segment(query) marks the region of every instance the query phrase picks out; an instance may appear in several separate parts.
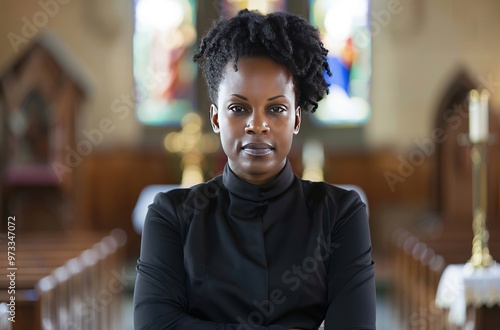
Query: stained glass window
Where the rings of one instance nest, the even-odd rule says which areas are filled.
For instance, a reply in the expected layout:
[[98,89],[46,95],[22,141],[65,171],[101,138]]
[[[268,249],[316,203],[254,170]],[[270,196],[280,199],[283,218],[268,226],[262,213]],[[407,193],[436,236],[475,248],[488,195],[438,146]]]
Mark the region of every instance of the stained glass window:
[[310,0],[310,17],[311,23],[319,28],[326,48],[329,50],[328,60],[333,76],[325,76],[330,85],[330,94],[320,102],[318,110],[311,118],[314,123],[322,125],[335,125],[356,126],[364,124],[369,120],[371,112],[370,101],[371,59],[371,39],[369,25],[369,0]]
[[222,0],[221,3],[222,13],[224,17],[229,18],[235,16],[239,10],[246,8],[250,10],[258,10],[263,14],[267,14],[272,12],[281,11],[285,11],[285,0]]
[[191,60],[196,39],[196,0],[135,0],[135,28],[133,44],[133,65],[136,93],[136,114],[139,121],[147,125],[176,125],[180,123],[184,115],[195,109],[195,89],[196,69],[195,64]]

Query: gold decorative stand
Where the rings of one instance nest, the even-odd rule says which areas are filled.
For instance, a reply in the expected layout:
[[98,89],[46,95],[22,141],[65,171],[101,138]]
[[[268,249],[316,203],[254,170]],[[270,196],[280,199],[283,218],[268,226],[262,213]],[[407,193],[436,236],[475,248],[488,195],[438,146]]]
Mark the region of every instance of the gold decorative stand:
[[495,264],[493,259],[489,252],[488,244],[489,236],[488,230],[486,224],[487,202],[487,142],[480,142],[472,144],[471,156],[473,167],[473,226],[472,256],[467,264],[475,268],[484,268],[489,267]]
[[488,106],[489,94],[485,89],[480,93],[476,90],[472,90],[469,94],[469,117],[470,121],[469,134],[469,138],[472,145],[471,155],[473,178],[473,231],[472,254],[471,259],[467,262],[466,267],[472,267],[476,269],[489,267],[496,264],[489,252],[488,244],[489,236],[486,224],[487,212],[487,151],[490,138],[488,130]]

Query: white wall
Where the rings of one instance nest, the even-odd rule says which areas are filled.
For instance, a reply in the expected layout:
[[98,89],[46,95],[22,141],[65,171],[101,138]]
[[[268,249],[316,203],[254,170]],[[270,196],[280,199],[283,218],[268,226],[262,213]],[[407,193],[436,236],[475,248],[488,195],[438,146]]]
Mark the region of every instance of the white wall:
[[[492,94],[493,107],[500,108],[500,1],[490,0],[469,1],[465,0],[373,0],[372,5],[372,16],[374,24],[379,24],[381,32],[373,35],[373,83],[372,87],[373,117],[367,128],[367,142],[373,146],[389,145],[399,148],[411,147],[414,140],[430,137],[435,118],[435,112],[442,94],[458,68],[465,67],[473,79],[480,81],[494,81],[486,84]],[[385,16],[381,13],[392,13]]]

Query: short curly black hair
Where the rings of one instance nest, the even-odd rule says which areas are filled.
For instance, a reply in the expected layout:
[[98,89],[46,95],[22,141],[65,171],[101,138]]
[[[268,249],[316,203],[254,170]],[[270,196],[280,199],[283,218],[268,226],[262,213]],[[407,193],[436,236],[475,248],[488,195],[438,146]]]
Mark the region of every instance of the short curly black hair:
[[318,103],[328,92],[328,85],[324,76],[325,71],[331,77],[331,72],[326,58],[328,51],[323,45],[320,39],[319,31],[302,17],[284,12],[279,12],[263,15],[259,12],[243,9],[234,17],[230,19],[221,18],[216,21],[201,41],[198,52],[193,57],[194,62],[198,62],[204,57],[201,64],[211,100],[216,104],[219,85],[222,80],[225,67],[229,61],[234,61],[234,68],[237,72],[237,62],[240,57],[255,56],[266,56],[288,68],[292,74],[294,80],[297,103],[303,110],[313,112],[318,108]]

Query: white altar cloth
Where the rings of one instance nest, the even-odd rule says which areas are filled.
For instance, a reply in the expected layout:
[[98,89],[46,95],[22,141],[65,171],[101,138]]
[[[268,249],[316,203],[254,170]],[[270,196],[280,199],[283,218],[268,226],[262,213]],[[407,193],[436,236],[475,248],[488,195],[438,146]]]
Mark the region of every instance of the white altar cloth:
[[466,312],[467,306],[479,307],[484,306],[491,307],[497,304],[500,305],[500,265],[496,264],[491,267],[482,269],[476,269],[460,264],[456,264],[447,266],[442,275],[438,287],[436,297],[436,305],[440,308],[449,309],[449,321],[454,324],[460,326],[464,326],[466,319]]

